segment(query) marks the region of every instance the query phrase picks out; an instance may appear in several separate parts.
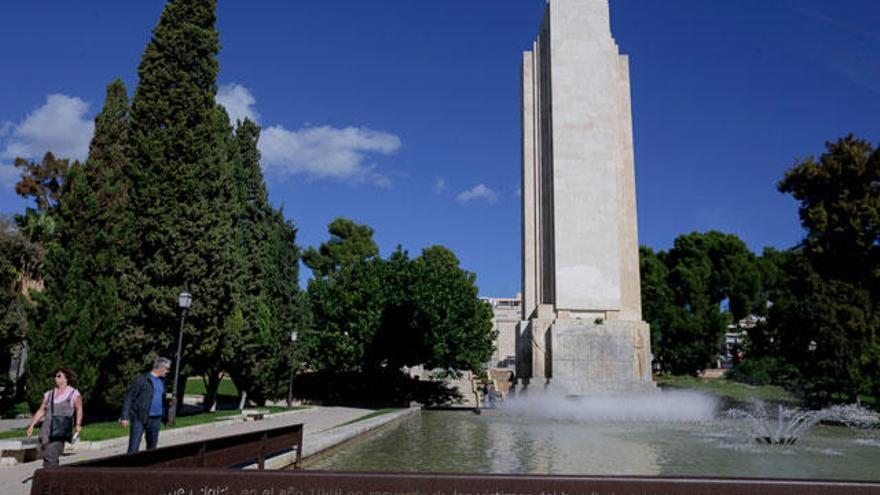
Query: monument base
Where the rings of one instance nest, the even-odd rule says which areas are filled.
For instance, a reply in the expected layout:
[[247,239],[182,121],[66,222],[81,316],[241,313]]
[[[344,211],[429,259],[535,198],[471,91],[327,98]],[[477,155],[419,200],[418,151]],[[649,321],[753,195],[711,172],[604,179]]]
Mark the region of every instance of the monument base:
[[646,392],[657,390],[652,378],[649,350],[650,334],[649,324],[642,321],[609,320],[557,319],[550,329],[549,375],[548,386],[554,392],[569,395],[597,395]]

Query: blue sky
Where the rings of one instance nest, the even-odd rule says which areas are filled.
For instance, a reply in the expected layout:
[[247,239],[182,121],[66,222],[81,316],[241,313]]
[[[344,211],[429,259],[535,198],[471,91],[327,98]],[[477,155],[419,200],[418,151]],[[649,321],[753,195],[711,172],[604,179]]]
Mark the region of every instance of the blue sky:
[[[338,215],[372,225],[384,256],[400,243],[413,254],[434,243],[454,249],[467,269],[477,272],[482,295],[511,296],[520,289],[519,182],[520,169],[519,52],[530,47],[543,11],[544,0],[221,1],[218,12],[222,46],[220,83],[223,100],[235,115],[255,115],[264,129],[264,165],[271,198],[299,228],[299,244],[312,246],[326,239],[326,224]],[[748,0],[722,2],[699,0],[612,0],[612,31],[631,62],[640,243],[666,250],[679,233],[716,229],[737,234],[758,252],[765,246],[789,247],[801,239],[795,201],[775,191],[775,184],[798,157],[820,154],[824,143],[850,132],[876,143],[880,140],[880,1]],[[27,205],[14,194],[13,156],[39,157],[48,147],[65,156],[83,155],[107,83],[120,76],[133,92],[139,59],[165,3],[160,0],[71,2],[54,0],[42,2],[9,2],[0,8],[0,173],[0,212],[15,213]]]

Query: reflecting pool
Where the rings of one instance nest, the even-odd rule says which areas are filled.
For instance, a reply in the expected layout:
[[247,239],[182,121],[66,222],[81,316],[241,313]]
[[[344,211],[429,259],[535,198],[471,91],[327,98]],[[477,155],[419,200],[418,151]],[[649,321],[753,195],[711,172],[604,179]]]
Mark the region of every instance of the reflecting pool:
[[466,412],[422,411],[359,441],[309,462],[306,469],[366,471],[516,473],[611,475],[701,475],[705,476],[880,480],[880,436],[878,430],[817,424],[794,445],[765,445],[742,433],[748,430],[743,420],[718,412],[707,418],[685,417],[670,420],[650,415],[635,420],[625,417],[621,420],[524,414],[502,409],[498,415],[488,416]]

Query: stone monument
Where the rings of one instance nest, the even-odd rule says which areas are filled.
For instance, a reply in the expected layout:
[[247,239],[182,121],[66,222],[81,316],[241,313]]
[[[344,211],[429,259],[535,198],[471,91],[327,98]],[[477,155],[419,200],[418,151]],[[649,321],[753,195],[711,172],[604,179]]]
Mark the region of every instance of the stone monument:
[[564,394],[581,395],[628,392],[652,389],[649,327],[641,317],[640,284],[628,58],[620,53],[611,33],[608,0],[548,0],[539,34],[531,50],[523,53],[522,74],[522,319],[516,331],[517,379],[523,391],[547,386]]

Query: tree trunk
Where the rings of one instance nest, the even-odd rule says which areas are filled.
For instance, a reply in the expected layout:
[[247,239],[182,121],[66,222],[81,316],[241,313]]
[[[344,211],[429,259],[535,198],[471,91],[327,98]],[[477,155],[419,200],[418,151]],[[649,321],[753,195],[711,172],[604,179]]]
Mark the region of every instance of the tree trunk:
[[203,402],[203,410],[208,411],[214,410],[216,404],[219,387],[223,376],[222,372],[212,370],[208,372],[204,378],[205,382],[206,390],[205,396]]
[[[175,398],[176,403],[175,412],[175,418],[180,417],[180,413],[183,411],[186,383],[188,379],[188,375],[180,374],[178,388]],[[174,395],[174,391],[168,390],[173,387],[173,381],[170,382],[166,382],[166,398],[170,394]],[[172,376],[171,380],[173,380]]]

